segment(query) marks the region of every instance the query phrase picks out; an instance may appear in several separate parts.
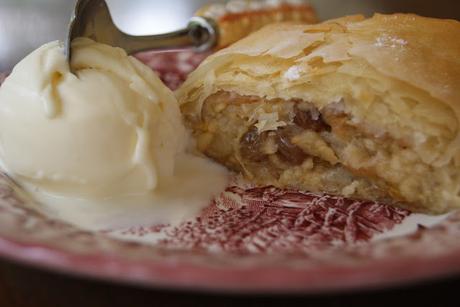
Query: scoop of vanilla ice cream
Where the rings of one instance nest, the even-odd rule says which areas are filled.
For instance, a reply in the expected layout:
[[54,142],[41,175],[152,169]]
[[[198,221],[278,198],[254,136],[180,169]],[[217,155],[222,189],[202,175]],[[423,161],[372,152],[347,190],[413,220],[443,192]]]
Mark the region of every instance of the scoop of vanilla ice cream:
[[63,47],[57,42],[48,43],[30,54],[16,66],[11,74],[0,87],[0,158],[3,168],[14,178],[20,182],[29,183],[51,193],[89,195],[102,197],[143,193],[152,190],[173,176],[175,157],[185,149],[185,129],[182,122],[179,108],[172,92],[166,88],[152,71],[134,58],[127,55],[124,50],[97,43],[88,39],[79,38],[73,42],[72,67],[75,73],[71,73],[63,52]]

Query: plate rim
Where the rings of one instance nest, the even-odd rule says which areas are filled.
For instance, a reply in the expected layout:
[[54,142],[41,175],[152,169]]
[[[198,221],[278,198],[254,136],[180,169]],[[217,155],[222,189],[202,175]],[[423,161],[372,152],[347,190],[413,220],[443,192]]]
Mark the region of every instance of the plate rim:
[[11,261],[51,272],[72,276],[122,284],[139,286],[151,289],[163,289],[242,294],[309,294],[336,293],[388,288],[420,282],[460,275],[460,247],[448,254],[436,257],[412,259],[379,259],[358,267],[348,267],[343,265],[308,268],[288,268],[284,266],[229,268],[207,266],[194,263],[161,260],[133,261],[114,254],[104,253],[81,255],[42,243],[38,244],[26,243],[0,236],[0,256]]

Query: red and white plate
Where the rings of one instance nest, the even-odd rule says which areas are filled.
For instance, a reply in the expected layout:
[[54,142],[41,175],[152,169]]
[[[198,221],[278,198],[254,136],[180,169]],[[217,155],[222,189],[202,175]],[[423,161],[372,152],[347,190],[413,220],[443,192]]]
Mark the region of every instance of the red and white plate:
[[[233,184],[211,202],[199,217],[176,225],[145,225],[123,229],[105,229],[96,232],[86,231],[47,216],[34,209],[34,205],[22,195],[21,191],[5,174],[0,174],[0,256],[59,271],[122,282],[141,284],[145,286],[240,292],[298,292],[307,293],[387,286],[460,273],[460,211],[437,217],[421,215],[379,203],[358,201],[325,195],[317,195],[300,191],[282,190],[272,187],[254,187],[243,184]],[[170,87],[176,88],[205,56],[188,53],[146,54],[139,55],[140,59],[156,70]]]

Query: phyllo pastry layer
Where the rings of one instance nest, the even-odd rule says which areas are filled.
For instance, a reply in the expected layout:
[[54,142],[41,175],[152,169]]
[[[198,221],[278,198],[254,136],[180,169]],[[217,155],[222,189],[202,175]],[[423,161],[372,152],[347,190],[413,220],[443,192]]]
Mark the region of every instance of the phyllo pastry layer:
[[351,16],[314,25],[274,24],[261,30],[210,57],[192,74],[177,93],[185,119],[197,138],[197,145],[200,151],[260,184],[271,184],[282,187],[291,187],[367,199],[390,200],[415,210],[439,213],[460,207],[460,136],[459,132],[460,104],[460,22],[420,17],[415,15],[396,14],[392,15],[376,15],[369,19],[359,16]]

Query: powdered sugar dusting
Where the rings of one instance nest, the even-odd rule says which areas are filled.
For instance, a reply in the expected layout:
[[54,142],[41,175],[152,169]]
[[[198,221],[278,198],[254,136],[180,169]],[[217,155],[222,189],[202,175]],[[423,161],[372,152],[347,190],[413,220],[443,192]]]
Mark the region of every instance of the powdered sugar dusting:
[[389,34],[383,34],[378,37],[377,37],[375,41],[374,46],[379,47],[388,47],[392,48],[403,47],[409,44],[408,43],[408,42],[404,39],[388,35]]
[[294,81],[299,79],[300,77],[301,69],[298,65],[290,67],[285,73],[283,77],[289,81]]

